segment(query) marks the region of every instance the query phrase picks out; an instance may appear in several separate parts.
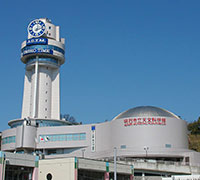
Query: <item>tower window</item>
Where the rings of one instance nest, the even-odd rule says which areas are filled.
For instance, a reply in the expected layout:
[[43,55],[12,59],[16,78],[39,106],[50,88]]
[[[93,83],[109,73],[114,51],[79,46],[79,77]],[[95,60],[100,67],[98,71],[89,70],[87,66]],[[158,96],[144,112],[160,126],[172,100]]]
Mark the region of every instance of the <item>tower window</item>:
[[51,26],[49,26],[49,29],[51,29]]
[[46,95],[48,93],[46,90]]

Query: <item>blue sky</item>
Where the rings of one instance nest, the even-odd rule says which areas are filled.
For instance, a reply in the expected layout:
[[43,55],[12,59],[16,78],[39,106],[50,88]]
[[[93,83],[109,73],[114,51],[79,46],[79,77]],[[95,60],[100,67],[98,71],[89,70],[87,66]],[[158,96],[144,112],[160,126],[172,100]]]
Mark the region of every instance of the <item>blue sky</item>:
[[45,0],[41,1],[22,1],[2,1],[0,5],[0,16],[1,22],[0,29],[1,39],[0,43],[1,61],[0,82],[1,80],[0,96],[1,100],[0,107],[0,113],[1,131],[8,127],[7,122],[12,119],[21,118],[21,113],[25,68],[24,64],[20,61],[20,48],[21,42],[27,38],[27,25],[34,19],[42,17],[48,17],[55,24],[61,26],[61,36],[66,38],[66,62],[61,68],[61,114],[68,113],[74,116],[78,122],[82,121],[84,124],[91,123],[102,122],[106,120],[110,120],[121,112],[133,107],[144,105],[149,105],[161,107],[173,112],[189,122],[197,119],[200,115],[200,22],[200,1],[196,0],[191,1],[181,0],[126,0],[122,1],[114,0],[97,0],[71,1],[65,0],[49,1]]

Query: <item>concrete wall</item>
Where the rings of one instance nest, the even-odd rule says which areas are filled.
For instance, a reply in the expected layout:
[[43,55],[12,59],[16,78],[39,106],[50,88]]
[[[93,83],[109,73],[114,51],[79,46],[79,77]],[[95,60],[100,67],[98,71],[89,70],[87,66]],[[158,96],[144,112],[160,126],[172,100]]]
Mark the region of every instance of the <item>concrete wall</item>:
[[[73,156],[97,159],[106,158],[112,158],[114,154],[114,147],[117,147],[117,156],[126,157],[165,157],[174,158],[176,157],[183,158],[190,155],[190,165],[200,165],[198,162],[200,159],[200,153],[191,153],[194,151],[189,151],[187,147],[188,146],[186,122],[180,119],[166,117],[166,125],[146,125],[128,126],[124,126],[124,119],[116,119],[112,121],[96,124],[66,126],[44,127],[19,126],[9,130],[3,131],[2,138],[16,135],[16,143],[5,144],[1,146],[3,150],[15,150],[15,148],[21,148],[44,149],[48,152],[48,149],[56,149],[59,154],[65,153],[65,157]],[[76,133],[86,133],[86,140],[66,141],[40,141],[40,136],[42,135],[46,136],[50,135],[73,134]],[[95,150],[92,152],[92,137],[93,133],[95,134],[94,141]],[[143,150],[145,146],[149,147],[147,151]],[[92,131],[92,126],[95,126],[95,132]],[[170,144],[172,147],[166,147],[166,144]],[[59,157],[62,155],[58,155],[55,157]]]
[[[64,134],[77,133],[81,133],[88,132],[89,130],[90,126],[86,125],[81,125],[83,126],[61,126],[54,128],[56,127],[44,127],[38,128],[37,133],[37,137],[39,141],[39,135],[43,135]],[[87,133],[86,136],[86,140],[84,141],[63,141],[43,142],[39,142],[38,141],[37,148],[57,148],[67,148],[82,147],[86,147],[90,146],[90,137],[89,133]]]
[[199,180],[200,179],[200,175],[176,175],[178,176],[174,176],[167,178],[162,178],[162,180]]
[[[2,139],[10,136],[16,136],[16,130],[18,129],[14,128],[12,129],[8,129],[2,132]],[[3,151],[7,150],[7,151],[11,150],[15,150],[15,148],[16,144],[14,143],[7,143],[9,144],[1,144],[1,150]],[[2,143],[2,141],[0,142]]]
[[0,161],[2,161],[2,158],[4,158],[7,165],[18,166],[32,167],[36,167],[37,165],[38,158],[35,156],[27,154],[20,154],[14,153],[4,152],[0,151],[0,159],[1,159]]
[[191,150],[189,151],[184,153],[185,158],[186,157],[189,157],[189,161],[188,164],[190,164],[192,166],[196,166],[200,167],[200,153],[198,152],[196,152]]
[[66,159],[62,159],[44,160],[40,160],[39,163],[39,180],[43,180],[46,179],[47,174],[50,173],[52,174],[52,179],[59,180],[74,180],[75,178],[75,162],[74,158],[64,158]]
[[[127,150],[127,152],[132,150],[136,151],[140,151],[142,154],[146,154],[145,153],[144,147],[148,147],[148,154],[150,154],[155,151],[162,152],[166,152],[173,151],[177,149],[181,150],[186,149],[184,150],[188,149],[187,129],[187,125],[185,121],[180,119],[166,117],[166,125],[138,125],[124,126],[124,119],[128,119],[126,118],[118,119],[111,121],[111,127],[112,131],[111,132],[112,136],[111,140],[112,144],[112,148],[117,147],[119,150],[121,146],[125,146]],[[170,145],[172,147],[166,147],[166,145]],[[124,150],[124,153],[126,153],[126,150]],[[137,117],[131,117],[134,118],[139,118]],[[154,117],[149,117],[152,118]]]
[[[50,127],[38,128],[37,135],[38,136],[42,134],[54,134],[77,133],[86,133],[86,140],[78,142],[79,141],[69,141],[39,143],[37,148],[62,148],[85,147],[85,157],[95,158],[112,157],[114,147],[117,147],[118,151],[118,156],[141,156],[145,157],[147,152],[149,156],[165,156],[180,156],[180,152],[187,151],[188,142],[187,137],[187,133],[186,122],[182,120],[173,118],[166,118],[167,123],[165,126],[151,125],[135,126],[125,127],[123,119],[119,119],[108,122],[98,124],[84,125],[72,126],[54,127]],[[91,152],[91,126],[95,125],[95,152]],[[145,145],[149,147],[148,152],[144,150]],[[172,147],[166,147],[166,144],[170,144]],[[80,156],[78,154],[74,153],[70,155]]]
[[[2,134],[3,137],[11,135],[16,134],[16,147],[27,147],[39,149],[74,149],[74,151],[71,151],[69,156],[82,156],[83,150],[84,148],[84,156],[90,158],[106,158],[113,157],[113,150],[115,146],[117,149],[117,155],[125,157],[133,156],[138,157],[144,157],[147,155],[153,157],[157,156],[160,157],[166,157],[171,156],[176,157],[184,157],[183,152],[188,152],[187,145],[188,147],[187,133],[186,122],[182,120],[173,118],[166,118],[166,126],[152,125],[128,126],[130,127],[125,127],[123,119],[117,119],[110,122],[106,122],[98,124],[79,125],[67,126],[45,127],[38,127],[38,128],[27,126],[22,127],[22,126],[17,127],[15,131],[4,131]],[[72,141],[46,141],[40,142],[39,136],[42,135],[71,134],[69,133],[86,133],[86,140]],[[93,152],[91,149],[92,141],[91,137],[92,133],[91,127],[95,125],[95,134],[94,143],[95,149]],[[6,150],[8,147],[8,145],[3,145],[2,148]],[[147,145],[148,149],[146,152],[143,148]],[[166,147],[166,144],[170,144],[172,147]],[[35,138],[37,139],[37,143],[35,145]],[[195,158],[191,158],[191,160],[195,160]]]
[[23,99],[22,110],[21,118],[24,119],[22,118],[28,117],[30,116],[31,110],[32,107],[30,103],[31,101],[31,90],[32,92],[31,85],[31,79],[32,71],[30,70],[26,70],[25,74],[24,85]]
[[[53,179],[58,180],[56,179],[67,180],[72,180],[76,179],[77,172],[75,168],[75,164],[76,158],[64,158],[60,159],[56,158],[58,159],[40,160],[39,165],[39,180],[43,180],[45,179],[47,174],[51,172]],[[89,170],[95,172],[100,172],[105,173],[106,171],[106,162],[102,161],[93,160],[89,159],[77,158],[77,168],[79,172],[80,168],[82,170]],[[123,164],[117,164],[117,171],[120,175],[121,174],[131,175],[131,165]],[[109,172],[113,172],[114,171],[114,167],[113,163],[109,163]]]

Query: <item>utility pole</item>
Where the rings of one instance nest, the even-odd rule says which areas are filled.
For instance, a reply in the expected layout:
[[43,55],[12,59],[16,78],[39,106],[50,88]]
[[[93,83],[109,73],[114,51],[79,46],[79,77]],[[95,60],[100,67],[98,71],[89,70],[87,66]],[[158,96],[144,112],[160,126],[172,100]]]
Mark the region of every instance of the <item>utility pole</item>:
[[84,158],[85,149],[82,149],[82,158]]
[[118,148],[114,147],[114,180],[117,180],[117,164],[116,159],[117,153],[117,149]]

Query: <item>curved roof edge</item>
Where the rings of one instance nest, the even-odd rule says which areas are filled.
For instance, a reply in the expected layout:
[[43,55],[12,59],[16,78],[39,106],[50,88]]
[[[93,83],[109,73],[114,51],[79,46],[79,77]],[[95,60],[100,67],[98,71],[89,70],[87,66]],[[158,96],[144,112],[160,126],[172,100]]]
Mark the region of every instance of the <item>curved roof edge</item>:
[[158,107],[150,106],[137,106],[139,107],[132,108],[125,111],[121,113],[112,119],[114,120],[123,118],[134,117],[145,117],[150,116],[148,117],[156,116],[165,117],[169,117],[178,119],[182,119],[180,117],[169,111]]

